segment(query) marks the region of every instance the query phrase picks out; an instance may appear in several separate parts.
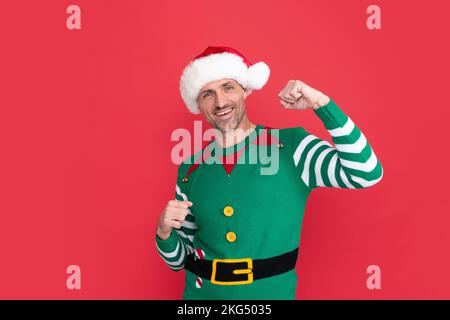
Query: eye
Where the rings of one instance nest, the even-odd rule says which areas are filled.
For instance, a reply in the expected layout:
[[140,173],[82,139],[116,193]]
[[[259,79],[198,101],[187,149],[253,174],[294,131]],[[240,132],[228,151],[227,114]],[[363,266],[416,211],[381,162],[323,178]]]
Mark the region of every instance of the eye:
[[233,86],[227,86],[226,89],[227,91],[231,91],[233,88]]
[[208,92],[204,94],[203,97],[204,98],[206,98],[209,94],[209,92]]

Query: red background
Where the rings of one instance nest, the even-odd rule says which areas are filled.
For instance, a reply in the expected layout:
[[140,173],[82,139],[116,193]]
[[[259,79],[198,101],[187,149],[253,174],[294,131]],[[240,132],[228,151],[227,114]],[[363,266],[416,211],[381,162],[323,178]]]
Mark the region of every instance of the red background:
[[[154,243],[155,226],[162,209],[173,196],[177,168],[170,158],[172,131],[177,128],[193,129],[193,121],[203,118],[189,113],[178,92],[179,76],[187,62],[209,45],[231,46],[243,52],[252,62],[265,61],[271,68],[271,78],[264,89],[251,95],[246,102],[251,121],[277,127],[302,126],[322,138],[330,140],[318,117],[311,111],[283,110],[276,97],[289,79],[299,79],[331,96],[363,131],[384,167],[384,179],[372,188],[360,190],[319,189],[312,193],[306,208],[297,271],[299,278],[297,298],[302,299],[450,299],[449,200],[446,187],[449,179],[448,121],[450,114],[448,102],[448,6],[445,1],[369,1],[357,0],[335,1],[113,1],[11,1],[4,3],[0,12],[1,54],[0,135],[1,158],[0,227],[0,299],[180,299],[183,287],[184,271],[173,273],[157,255]],[[66,7],[75,3],[81,7],[82,30],[66,29]],[[381,6],[382,30],[367,30],[366,9],[371,3]],[[81,267],[81,290],[67,290],[66,285],[66,267],[73,264]],[[366,268],[372,264],[381,266],[381,290],[368,290]]]

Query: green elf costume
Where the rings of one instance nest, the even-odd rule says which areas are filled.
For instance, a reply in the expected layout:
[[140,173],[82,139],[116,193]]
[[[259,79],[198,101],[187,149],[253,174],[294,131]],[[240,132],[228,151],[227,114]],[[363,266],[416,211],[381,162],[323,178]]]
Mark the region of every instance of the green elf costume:
[[[213,139],[204,149],[188,158],[179,166],[175,194],[176,200],[193,202],[181,227],[172,231],[168,239],[162,240],[156,235],[157,250],[164,262],[174,271],[185,270],[185,286],[182,299],[295,299],[297,276],[295,270],[305,205],[311,191],[319,187],[358,189],[372,186],[379,182],[383,175],[383,169],[374,152],[363,134],[334,101],[314,110],[330,134],[334,145],[311,134],[301,127],[271,128],[260,124],[238,144],[225,148],[219,147]],[[261,89],[267,82],[270,70],[263,61],[252,65],[242,54],[232,48],[218,47],[209,47],[185,68],[180,83],[181,94],[190,111],[195,114],[199,113],[196,98],[201,87],[211,81],[227,78],[234,79],[248,90]]]

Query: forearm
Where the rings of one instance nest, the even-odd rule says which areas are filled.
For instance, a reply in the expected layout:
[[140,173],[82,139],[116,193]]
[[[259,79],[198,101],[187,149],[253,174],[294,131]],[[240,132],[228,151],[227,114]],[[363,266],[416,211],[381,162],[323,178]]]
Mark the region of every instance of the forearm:
[[186,257],[189,252],[186,246],[180,238],[176,231],[173,229],[169,235],[167,239],[163,239],[158,236],[158,234],[155,235],[155,238],[157,250],[160,256],[164,261],[172,270],[177,271],[181,270],[184,266],[184,262]]
[[328,103],[314,110],[330,134],[336,150],[333,156],[328,157],[328,171],[333,171],[333,166],[336,178],[336,181],[329,181],[330,185],[334,183],[342,187],[353,188],[360,188],[372,186],[381,179],[383,172],[382,167],[371,146],[362,132],[355,124],[337,105],[331,98]]

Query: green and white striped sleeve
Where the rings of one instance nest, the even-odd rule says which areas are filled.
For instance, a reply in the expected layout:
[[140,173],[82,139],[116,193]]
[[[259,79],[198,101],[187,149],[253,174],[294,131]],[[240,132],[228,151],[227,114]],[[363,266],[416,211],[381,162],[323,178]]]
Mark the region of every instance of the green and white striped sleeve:
[[[156,234],[156,245],[158,253],[165,263],[174,271],[178,271],[184,268],[185,260],[188,254],[194,253],[194,247],[193,245],[194,237],[198,229],[195,223],[195,217],[191,210],[188,207],[188,213],[180,229],[173,228],[171,233],[168,239],[164,240],[160,239]],[[175,199],[178,200],[183,201],[189,200],[184,191],[180,186],[180,178],[176,185]]]
[[295,136],[293,157],[295,165],[298,169],[304,183],[311,189],[318,187],[353,188],[366,188],[374,185],[382,179],[383,169],[373,150],[363,134],[349,117],[343,113],[332,99],[327,105],[314,110],[321,120],[329,133],[334,145],[311,134],[302,128],[298,126]]

